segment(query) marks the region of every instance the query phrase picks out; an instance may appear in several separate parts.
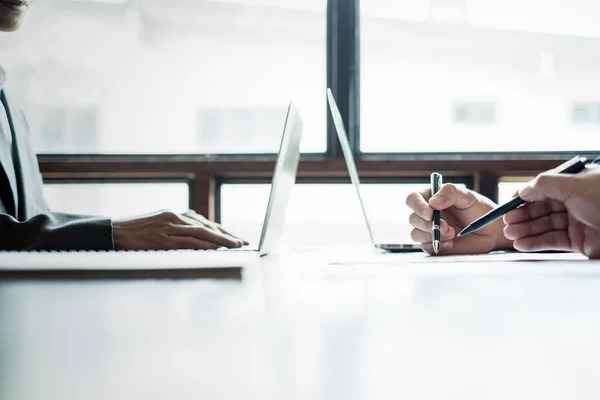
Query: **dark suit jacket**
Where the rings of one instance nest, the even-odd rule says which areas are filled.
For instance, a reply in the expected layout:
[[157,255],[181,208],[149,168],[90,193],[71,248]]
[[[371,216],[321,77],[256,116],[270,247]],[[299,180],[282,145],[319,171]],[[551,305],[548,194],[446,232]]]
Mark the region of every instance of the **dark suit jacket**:
[[[36,156],[31,147],[29,130],[23,113],[10,105],[3,89],[0,97],[5,108],[11,132],[0,132],[0,250],[110,250],[114,249],[111,220],[106,218],[59,213],[50,211],[45,201],[43,193],[43,184]],[[2,134],[12,138],[12,147],[2,138]],[[0,130],[4,129],[0,123]]]

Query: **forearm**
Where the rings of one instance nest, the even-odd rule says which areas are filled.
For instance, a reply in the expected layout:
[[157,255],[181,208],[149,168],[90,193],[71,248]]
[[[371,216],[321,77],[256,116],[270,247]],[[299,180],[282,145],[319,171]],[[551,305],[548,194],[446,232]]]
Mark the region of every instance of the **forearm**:
[[0,214],[0,250],[25,251],[54,250],[114,250],[111,220],[107,218],[48,212],[50,213],[40,214],[26,221],[20,222],[16,220],[11,216],[4,214]]

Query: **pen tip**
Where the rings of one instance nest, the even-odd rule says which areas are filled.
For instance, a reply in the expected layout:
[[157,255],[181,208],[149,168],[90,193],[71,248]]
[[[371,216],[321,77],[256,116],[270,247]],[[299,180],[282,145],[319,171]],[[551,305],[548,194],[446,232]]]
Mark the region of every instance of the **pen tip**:
[[457,236],[458,237],[464,236],[472,232],[472,224],[471,224],[467,226],[458,233]]
[[438,254],[439,252],[439,248],[440,244],[439,241],[435,240],[434,242],[433,240],[433,247],[435,254]]

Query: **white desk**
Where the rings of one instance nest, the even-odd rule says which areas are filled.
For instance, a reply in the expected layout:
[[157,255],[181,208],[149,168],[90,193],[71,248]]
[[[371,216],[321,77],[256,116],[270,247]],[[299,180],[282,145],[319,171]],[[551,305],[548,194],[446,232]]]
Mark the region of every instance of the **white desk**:
[[497,261],[492,256],[452,263],[446,261],[424,262],[426,255],[404,255],[395,263],[328,265],[332,253],[299,249],[271,256],[246,269],[242,281],[202,280],[47,282],[24,281],[0,283],[0,400],[64,399],[425,399],[600,399],[600,262],[574,260],[558,256],[553,260]]

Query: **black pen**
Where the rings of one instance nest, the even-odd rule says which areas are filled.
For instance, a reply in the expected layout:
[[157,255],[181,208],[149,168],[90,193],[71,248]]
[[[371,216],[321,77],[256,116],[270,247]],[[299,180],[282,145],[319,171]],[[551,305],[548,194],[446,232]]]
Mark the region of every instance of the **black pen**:
[[[438,254],[440,249],[441,234],[440,229],[440,211],[436,210],[433,210],[432,223],[432,244],[435,254]],[[436,172],[431,174],[431,198],[441,189],[442,183],[442,175]]]
[[[463,236],[476,231],[499,218],[510,211],[526,203],[526,202],[518,196],[508,202],[497,207],[473,222],[463,229],[457,236]],[[553,173],[576,174],[585,168],[587,159],[584,157],[577,156],[564,163],[552,170]]]

